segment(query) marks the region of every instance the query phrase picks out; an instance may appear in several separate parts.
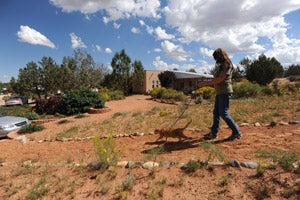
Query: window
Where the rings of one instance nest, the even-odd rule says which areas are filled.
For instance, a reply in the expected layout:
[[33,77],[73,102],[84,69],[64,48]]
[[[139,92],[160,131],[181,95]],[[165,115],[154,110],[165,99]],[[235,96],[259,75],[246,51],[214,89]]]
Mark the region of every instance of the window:
[[153,84],[155,83],[153,79],[152,82],[152,87],[153,89],[155,85]]
[[159,87],[159,81],[157,79],[156,83],[156,87]]

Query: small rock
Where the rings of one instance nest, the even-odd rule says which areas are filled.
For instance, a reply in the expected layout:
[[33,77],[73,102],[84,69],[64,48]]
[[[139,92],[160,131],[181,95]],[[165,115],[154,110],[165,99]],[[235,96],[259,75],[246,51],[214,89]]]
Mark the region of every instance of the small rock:
[[224,162],[210,162],[209,165],[218,166],[223,166],[224,164]]
[[138,133],[138,136],[144,136],[144,133]]
[[290,122],[289,120],[289,124],[299,124],[300,122],[300,121],[295,120],[291,120]]
[[153,169],[154,167],[158,167],[159,165],[160,164],[152,161],[149,161],[145,163],[142,165],[143,168],[148,169]]
[[241,166],[252,169],[256,169],[258,167],[258,163],[256,162],[249,161],[247,162],[243,162],[239,163],[241,164]]
[[180,169],[183,170],[187,170],[188,169],[188,165],[185,163],[180,163]]
[[128,161],[126,166],[124,167],[127,168],[133,168],[135,166],[135,162],[131,161]]
[[288,125],[289,123],[281,121],[280,120],[279,125]]
[[129,161],[118,161],[117,164],[118,167],[123,167],[127,166],[128,162]]
[[250,124],[248,123],[241,123],[240,126],[242,127],[246,126],[250,126]]
[[238,160],[234,159],[235,160],[231,160],[230,163],[230,164],[232,167],[241,168],[241,166]]
[[95,170],[99,170],[101,167],[101,163],[99,162],[94,161],[89,163],[88,162],[87,167],[90,169]]
[[256,127],[261,127],[261,124],[257,122],[253,125]]
[[30,160],[26,160],[28,161],[23,162],[22,166],[24,167],[25,166],[32,166],[32,161]]

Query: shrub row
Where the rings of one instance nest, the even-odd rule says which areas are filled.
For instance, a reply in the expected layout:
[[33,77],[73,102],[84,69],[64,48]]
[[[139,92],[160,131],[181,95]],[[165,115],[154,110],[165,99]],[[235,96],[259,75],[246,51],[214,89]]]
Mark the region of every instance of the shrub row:
[[68,92],[62,96],[58,96],[52,97],[48,99],[41,99],[37,100],[35,108],[35,111],[40,114],[51,114],[51,115],[59,113],[59,114],[68,115],[74,115],[76,114],[88,112],[90,108],[103,108],[105,107],[105,103],[106,101],[104,97],[98,93],[85,88],[81,88]]

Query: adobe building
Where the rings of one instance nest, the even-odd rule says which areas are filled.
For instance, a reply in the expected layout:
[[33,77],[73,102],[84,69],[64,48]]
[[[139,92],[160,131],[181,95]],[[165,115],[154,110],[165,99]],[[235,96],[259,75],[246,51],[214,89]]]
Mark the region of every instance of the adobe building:
[[[173,84],[172,88],[176,90],[182,91],[188,94],[190,94],[192,91],[197,89],[197,83],[200,81],[205,81],[205,80],[213,78],[213,76],[211,75],[195,73],[191,72],[175,71],[170,71],[175,74],[176,78],[176,82]],[[139,85],[134,82],[133,87],[133,92],[136,93],[148,94],[153,88],[157,87],[161,87],[161,84],[159,80],[158,75],[163,72],[165,71],[163,70],[146,70],[144,71],[145,75],[144,78],[143,83]]]

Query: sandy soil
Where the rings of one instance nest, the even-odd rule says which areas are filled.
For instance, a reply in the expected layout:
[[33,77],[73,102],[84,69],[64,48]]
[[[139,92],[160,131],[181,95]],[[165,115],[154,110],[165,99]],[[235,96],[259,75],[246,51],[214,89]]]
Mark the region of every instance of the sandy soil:
[[[165,153],[158,155],[144,153],[156,149],[161,142],[155,142],[157,135],[150,135],[116,138],[116,145],[121,151],[121,160],[143,161],[150,160],[158,162],[176,162],[176,166],[166,167],[158,167],[153,170],[149,170],[138,167],[130,170],[120,167],[116,169],[111,169],[104,173],[89,170],[83,165],[95,160],[95,152],[93,140],[73,141],[62,142],[56,141],[39,143],[38,141],[48,137],[66,128],[68,124],[58,127],[56,122],[45,123],[46,130],[32,134],[35,140],[24,143],[17,140],[9,139],[0,139],[0,180],[0,199],[28,199],[30,194],[41,192],[41,184],[37,185],[43,176],[47,180],[43,186],[47,189],[45,195],[40,195],[40,199],[174,199],[282,199],[282,194],[289,185],[294,185],[300,181],[299,175],[285,172],[279,169],[269,171],[259,178],[255,169],[239,168],[224,166],[209,168],[205,167],[195,173],[187,174],[180,169],[179,163],[186,163],[191,159],[207,159],[208,155],[217,156],[217,152],[205,150],[200,144],[205,144],[202,138],[204,133],[195,130],[199,127],[192,127],[184,133],[194,139],[190,141],[177,143],[177,139],[169,139],[165,147]],[[240,161],[259,161],[256,155],[258,149],[279,149],[299,153],[300,135],[300,125],[282,125],[274,128],[266,127],[240,127],[243,134],[242,139],[231,142],[226,142],[222,139],[231,134],[229,129],[222,129],[218,138],[213,142],[217,148],[224,152],[228,160],[236,159]],[[147,100],[148,96],[136,95],[120,101],[112,101],[105,104],[112,110],[106,113],[90,115],[82,120],[73,120],[72,126],[87,122],[91,123],[111,118],[114,113],[124,111],[131,112],[148,110],[156,106],[164,106],[169,107],[177,105],[162,104],[158,102]],[[130,174],[134,179],[133,189],[129,192],[118,189]],[[266,189],[269,193],[261,198],[264,186],[271,186]],[[107,192],[102,191],[105,185],[110,188]],[[299,199],[299,196],[292,195],[290,199]]]

